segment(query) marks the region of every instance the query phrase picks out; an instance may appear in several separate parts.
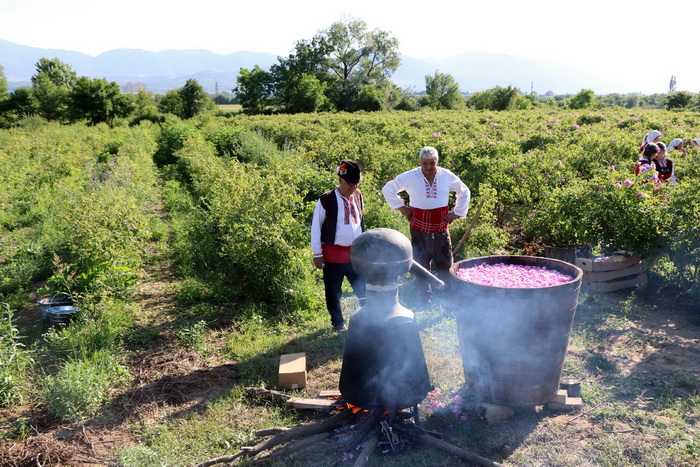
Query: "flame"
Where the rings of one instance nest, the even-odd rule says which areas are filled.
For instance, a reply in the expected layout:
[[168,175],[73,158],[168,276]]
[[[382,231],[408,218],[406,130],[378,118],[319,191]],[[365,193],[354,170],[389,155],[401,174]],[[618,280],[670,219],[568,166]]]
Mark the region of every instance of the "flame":
[[362,408],[358,406],[356,406],[346,402],[347,410],[351,410],[352,414],[356,415],[362,413],[371,413],[371,411]]
[[[351,411],[352,415],[366,415],[374,413],[372,410],[367,409],[354,405],[350,403],[346,402],[346,409]],[[378,419],[384,419],[397,418],[404,413],[404,409],[400,409],[393,411],[384,411]]]

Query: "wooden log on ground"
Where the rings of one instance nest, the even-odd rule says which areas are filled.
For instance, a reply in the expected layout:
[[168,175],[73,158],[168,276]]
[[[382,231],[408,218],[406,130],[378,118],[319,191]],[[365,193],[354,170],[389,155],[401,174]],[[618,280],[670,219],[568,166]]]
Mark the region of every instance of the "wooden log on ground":
[[254,395],[262,395],[269,396],[273,399],[285,402],[292,398],[293,396],[288,395],[278,391],[272,390],[267,389],[263,387],[246,387],[245,389],[249,394]]
[[354,467],[364,467],[369,462],[369,458],[372,453],[376,447],[379,440],[379,434],[377,433],[370,438],[360,454],[359,455],[354,464]]
[[343,410],[319,423],[298,426],[287,430],[280,433],[275,436],[252,447],[243,447],[240,452],[234,455],[222,456],[212,459],[196,465],[196,467],[208,467],[216,464],[237,461],[244,457],[252,457],[266,450],[268,450],[278,445],[283,444],[298,438],[309,436],[328,431],[351,415],[351,410]]
[[292,454],[301,450],[308,446],[312,445],[329,437],[331,433],[324,432],[295,441],[273,452],[268,455],[255,460],[253,463],[256,464],[262,463],[278,457]]
[[327,431],[347,418],[350,414],[350,410],[344,410],[319,423],[299,426],[290,429],[279,434],[268,440],[261,443],[254,448],[256,454],[269,449],[277,445],[285,443],[295,439]]
[[257,430],[253,433],[257,437],[273,436],[289,430],[291,428],[283,427],[272,427],[270,428],[269,428]]
[[224,455],[214,458],[208,460],[198,464],[194,467],[209,467],[218,464],[225,464],[234,465],[243,458],[247,456],[247,452],[243,451],[233,455]]
[[336,410],[346,407],[345,401],[333,399],[317,399],[295,398],[291,398],[284,403],[289,407],[300,409],[320,410],[325,411]]
[[502,464],[483,457],[469,451],[433,437],[424,433],[417,436],[419,440],[444,451],[456,456],[460,458],[481,466],[494,467],[502,466]]

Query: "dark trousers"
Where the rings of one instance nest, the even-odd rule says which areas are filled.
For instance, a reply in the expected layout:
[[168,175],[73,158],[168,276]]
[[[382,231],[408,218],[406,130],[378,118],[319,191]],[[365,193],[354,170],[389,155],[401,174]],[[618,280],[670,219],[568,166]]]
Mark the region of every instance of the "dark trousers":
[[334,327],[343,324],[344,320],[341,307],[342,285],[343,280],[346,276],[350,283],[356,296],[360,299],[360,303],[364,303],[366,295],[365,279],[354,271],[350,262],[346,263],[325,263],[323,270],[323,278],[325,289],[326,304],[331,317],[331,322]]
[[[437,233],[427,233],[411,228],[410,230],[413,255],[413,259],[429,271],[431,271],[431,262],[437,271],[437,277],[449,285],[451,278],[449,270],[453,263],[451,241],[449,230]],[[419,291],[425,298],[429,298],[431,290],[429,283],[423,279],[417,279]]]

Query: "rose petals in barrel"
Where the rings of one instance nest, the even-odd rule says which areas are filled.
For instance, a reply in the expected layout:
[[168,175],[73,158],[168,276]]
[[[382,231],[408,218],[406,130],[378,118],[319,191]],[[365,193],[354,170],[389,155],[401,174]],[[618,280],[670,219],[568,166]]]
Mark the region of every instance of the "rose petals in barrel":
[[461,351],[467,387],[480,401],[505,406],[526,406],[543,405],[551,401],[557,392],[576,308],[583,272],[573,264],[550,258],[526,256],[490,256],[461,261],[454,264],[451,270],[453,277],[453,298],[451,306],[456,317]]
[[455,271],[455,274],[459,279],[476,284],[510,288],[537,288],[553,286],[573,281],[573,277],[555,270],[550,270],[543,266],[536,266],[513,264],[497,263],[499,264],[481,264],[465,268],[460,268]]

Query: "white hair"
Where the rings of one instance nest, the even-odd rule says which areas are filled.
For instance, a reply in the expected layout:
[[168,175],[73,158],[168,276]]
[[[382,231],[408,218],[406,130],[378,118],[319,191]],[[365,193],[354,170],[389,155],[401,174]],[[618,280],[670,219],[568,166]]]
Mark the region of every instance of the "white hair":
[[419,159],[435,160],[439,160],[439,154],[437,149],[433,147],[428,146],[421,148],[419,155]]

